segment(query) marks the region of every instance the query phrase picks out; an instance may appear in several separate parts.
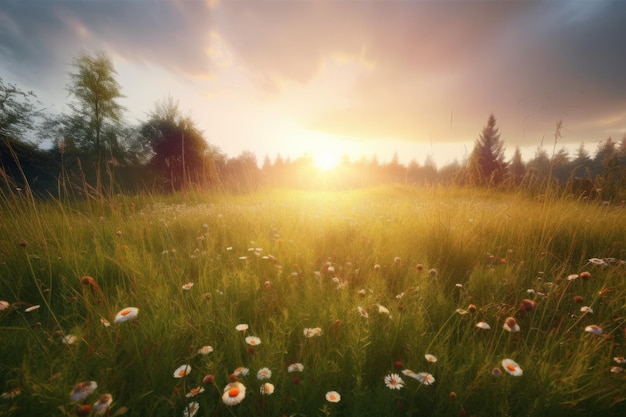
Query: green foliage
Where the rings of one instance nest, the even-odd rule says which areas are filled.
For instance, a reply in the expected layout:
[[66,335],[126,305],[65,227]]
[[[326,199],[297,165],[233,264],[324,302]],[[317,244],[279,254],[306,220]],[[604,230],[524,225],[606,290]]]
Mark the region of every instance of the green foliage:
[[[622,208],[559,200],[533,201],[518,195],[448,189],[389,187],[349,192],[303,192],[267,191],[251,195],[193,194],[116,196],[105,205],[52,201],[38,203],[19,195],[5,195],[1,202],[0,245],[0,299],[9,303],[0,313],[0,379],[0,414],[9,416],[76,415],[78,403],[70,403],[70,391],[80,381],[97,381],[98,389],[85,402],[92,405],[103,392],[112,394],[111,415],[181,416],[189,401],[199,401],[201,415],[399,416],[430,415],[592,416],[621,415],[626,409],[623,373],[610,372],[612,367],[624,368],[613,359],[626,355],[624,265],[625,222]],[[251,374],[238,377],[248,390],[242,403],[229,408],[220,400],[229,376],[238,367],[248,368]],[[268,366],[276,392],[262,396],[256,371]],[[139,309],[136,319],[114,324],[115,313],[130,305]],[[511,376],[502,370],[501,360],[513,358],[523,368],[523,376]],[[388,390],[383,377],[397,372],[405,382],[401,390]],[[430,372],[436,381],[427,386],[400,371]],[[507,316],[516,318],[521,331],[510,333],[502,329]],[[188,363],[192,372],[183,378],[174,378],[173,371]],[[338,391],[342,398],[337,404],[325,401],[327,391]],[[600,337],[584,330],[592,323],[604,329]],[[192,400],[184,395],[199,385],[206,389]],[[525,298],[538,302],[530,312],[520,306]],[[303,363],[304,372],[287,372],[288,364]],[[260,337],[261,345],[251,346],[244,339],[251,335]],[[305,337],[304,328],[319,329],[320,336]],[[475,327],[478,321],[490,323],[490,331]],[[234,329],[240,322],[250,325],[245,333]],[[202,346],[214,347],[206,356],[197,353]],[[204,375],[214,375],[214,382],[202,385]],[[426,353],[437,356],[436,363],[425,360]],[[581,306],[591,306],[593,313],[581,313]],[[77,337],[70,345],[62,341],[69,335]],[[496,367],[504,374],[498,378],[491,373]],[[8,394],[18,387],[22,395]]]

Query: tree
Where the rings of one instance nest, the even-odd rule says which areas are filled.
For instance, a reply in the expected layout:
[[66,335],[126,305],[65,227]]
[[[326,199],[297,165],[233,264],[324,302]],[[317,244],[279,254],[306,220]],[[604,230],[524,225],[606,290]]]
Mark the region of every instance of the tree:
[[121,122],[123,108],[117,100],[123,97],[120,91],[120,87],[115,78],[117,73],[110,58],[101,51],[92,56],[84,53],[77,56],[72,64],[76,72],[70,73],[70,82],[67,88],[70,94],[75,98],[75,102],[69,106],[74,113],[74,121],[70,124],[78,124],[83,126],[82,137],[75,138],[77,146],[94,155],[97,161],[96,168],[97,187],[100,191],[100,172],[102,161],[103,141],[112,157],[121,150],[116,134],[110,131],[105,136],[104,131],[108,123],[117,124]]
[[493,185],[499,184],[502,181],[504,172],[507,165],[504,153],[505,149],[504,142],[501,138],[496,123],[496,118],[492,113],[488,119],[487,125],[483,129],[479,137],[475,142],[475,145],[469,160],[470,172],[474,184]]
[[150,153],[143,158],[150,160],[149,165],[160,175],[163,182],[169,184],[173,190],[185,189],[187,183],[191,181],[198,183],[208,181],[214,183],[218,181],[214,158],[220,153],[218,149],[210,147],[203,137],[202,133],[195,125],[191,118],[182,116],[177,104],[171,96],[156,104],[154,110],[149,114],[149,118],[140,128],[140,148]]
[[526,168],[524,162],[523,162],[520,148],[518,145],[515,149],[514,154],[512,158],[507,167],[506,172],[507,179],[510,185],[517,186],[521,184],[523,178],[526,173]]
[[36,95],[30,91],[26,92],[21,90],[13,84],[5,84],[0,76],[0,140],[5,140],[9,139],[26,141],[26,133],[34,128],[34,119],[40,115],[40,111],[35,106]]

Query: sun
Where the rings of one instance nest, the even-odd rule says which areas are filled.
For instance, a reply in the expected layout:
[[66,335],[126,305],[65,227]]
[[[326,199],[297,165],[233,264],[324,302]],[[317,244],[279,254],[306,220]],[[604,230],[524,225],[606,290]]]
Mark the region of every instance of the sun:
[[314,155],[313,156],[313,162],[314,166],[323,171],[329,171],[335,168],[339,164],[340,160],[339,156],[331,153],[319,153]]

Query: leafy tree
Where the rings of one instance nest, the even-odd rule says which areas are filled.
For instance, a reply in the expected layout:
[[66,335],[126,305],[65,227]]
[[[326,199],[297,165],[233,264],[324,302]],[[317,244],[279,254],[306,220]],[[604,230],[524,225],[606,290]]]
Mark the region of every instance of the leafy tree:
[[36,117],[40,116],[40,112],[36,107],[36,97],[34,93],[30,91],[26,92],[11,84],[5,84],[1,76],[0,79],[0,140],[12,139],[26,141],[26,133],[34,128],[34,121]]
[[499,184],[502,181],[504,172],[507,165],[504,154],[505,148],[504,143],[496,126],[496,118],[492,113],[488,119],[487,125],[483,129],[479,137],[475,142],[475,146],[469,159],[470,175],[474,184],[491,185]]
[[188,182],[203,183],[208,182],[214,184],[218,182],[216,162],[220,155],[220,150],[210,147],[203,137],[202,133],[189,117],[182,117],[178,105],[171,96],[156,104],[154,110],[149,114],[149,118],[140,128],[139,134],[140,138],[138,147],[147,152],[142,158],[150,161],[149,165],[157,172],[163,182],[175,190],[183,189]]

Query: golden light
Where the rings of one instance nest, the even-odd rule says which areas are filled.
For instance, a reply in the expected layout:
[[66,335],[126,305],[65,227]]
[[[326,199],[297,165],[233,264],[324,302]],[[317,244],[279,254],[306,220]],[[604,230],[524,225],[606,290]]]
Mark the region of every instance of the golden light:
[[340,156],[329,152],[321,152],[313,155],[313,163],[315,167],[323,171],[329,171],[335,168],[339,164],[340,160]]

